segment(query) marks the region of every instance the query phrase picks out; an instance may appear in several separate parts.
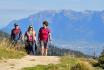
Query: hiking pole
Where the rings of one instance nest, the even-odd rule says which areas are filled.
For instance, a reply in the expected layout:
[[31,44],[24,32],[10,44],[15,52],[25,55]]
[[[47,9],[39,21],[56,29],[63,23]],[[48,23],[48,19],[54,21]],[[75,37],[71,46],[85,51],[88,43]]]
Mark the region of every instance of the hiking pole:
[[52,47],[52,42],[53,41],[49,40],[49,44],[50,56],[52,56],[52,50],[51,45]]
[[55,50],[54,52],[55,48],[55,46],[53,40],[53,38],[51,36],[50,45],[50,46],[54,48],[49,48],[53,51],[51,51],[51,56],[54,55]]

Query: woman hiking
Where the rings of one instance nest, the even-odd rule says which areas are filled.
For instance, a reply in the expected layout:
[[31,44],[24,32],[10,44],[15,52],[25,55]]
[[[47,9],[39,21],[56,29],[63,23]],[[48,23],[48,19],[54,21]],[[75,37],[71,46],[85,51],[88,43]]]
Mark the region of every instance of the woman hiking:
[[38,39],[40,43],[41,49],[41,53],[42,57],[43,55],[47,56],[48,48],[48,41],[51,40],[51,38],[50,40],[51,35],[50,31],[48,27],[48,22],[46,21],[43,22],[43,27],[40,28],[38,35]]
[[11,32],[11,39],[14,46],[16,50],[19,50],[20,46],[19,48],[19,44],[22,36],[21,30],[18,24],[14,24],[14,27]]
[[[25,45],[26,47],[25,48],[28,54],[32,54],[33,55],[35,54],[35,47],[37,47],[35,45],[36,44],[36,32],[34,31],[33,26],[31,24],[25,34]],[[35,47],[34,46],[35,46]]]

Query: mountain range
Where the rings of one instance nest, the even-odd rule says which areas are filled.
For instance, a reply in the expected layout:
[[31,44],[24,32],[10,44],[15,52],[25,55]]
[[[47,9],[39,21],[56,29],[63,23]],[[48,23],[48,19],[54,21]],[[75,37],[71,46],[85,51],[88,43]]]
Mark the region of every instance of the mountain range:
[[8,25],[2,29],[4,31],[8,33],[10,33],[10,32],[14,25],[14,23],[18,23],[23,33],[25,33],[25,32],[27,29],[29,25],[33,25],[35,30],[36,30],[37,36],[38,34],[39,29],[42,25],[42,23],[45,19],[46,20],[49,22],[49,27],[51,31],[52,35],[52,38],[55,44],[61,47],[74,49],[75,50],[79,50],[87,54],[93,55],[94,51],[96,54],[97,55],[99,55],[103,48],[104,44],[103,41],[104,43],[104,36],[103,38],[104,34],[104,11],[88,11],[90,10],[82,11],[65,10],[57,10],[59,11],[53,10],[50,10],[46,11],[41,11],[37,13],[30,15],[28,17],[17,20],[14,20],[9,23],[9,25]]

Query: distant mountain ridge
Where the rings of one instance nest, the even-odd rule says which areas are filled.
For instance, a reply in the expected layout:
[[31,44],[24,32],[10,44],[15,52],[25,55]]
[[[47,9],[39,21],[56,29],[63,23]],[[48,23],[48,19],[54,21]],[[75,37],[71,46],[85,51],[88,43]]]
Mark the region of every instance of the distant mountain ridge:
[[[101,45],[104,41],[104,36],[103,38],[104,34],[104,11],[87,11],[79,12],[71,10],[61,10],[59,11],[42,11],[29,16],[29,17],[22,19],[18,20],[14,20],[9,23],[9,25],[4,28],[3,27],[3,31],[11,33],[10,32],[10,31],[13,27],[13,25],[16,21],[20,26],[21,27],[23,34],[27,29],[30,24],[32,24],[33,25],[38,35],[38,31],[41,26],[42,26],[42,22],[45,20],[47,20],[49,22],[49,26],[51,30],[52,34],[53,37],[55,41],[74,42],[72,41],[84,41],[90,43],[101,43]],[[101,51],[101,50],[102,49],[98,50]]]

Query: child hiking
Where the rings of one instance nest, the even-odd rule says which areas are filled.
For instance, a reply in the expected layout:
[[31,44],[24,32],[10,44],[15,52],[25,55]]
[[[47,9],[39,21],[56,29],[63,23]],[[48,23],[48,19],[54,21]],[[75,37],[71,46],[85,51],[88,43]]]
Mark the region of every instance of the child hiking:
[[25,48],[27,53],[30,54],[34,55],[35,53],[35,49],[36,45],[35,47],[36,41],[36,32],[34,30],[32,25],[31,24],[25,34],[25,45],[26,47]]
[[49,29],[48,28],[48,22],[46,21],[43,22],[43,27],[40,28],[38,35],[38,39],[40,43],[41,49],[41,53],[42,57],[43,55],[47,56],[48,48],[48,41],[50,40],[50,36],[51,34]]
[[11,39],[16,50],[17,50],[21,47],[19,47],[19,43],[21,39],[22,34],[20,28],[18,24],[14,24],[14,27],[11,32]]

